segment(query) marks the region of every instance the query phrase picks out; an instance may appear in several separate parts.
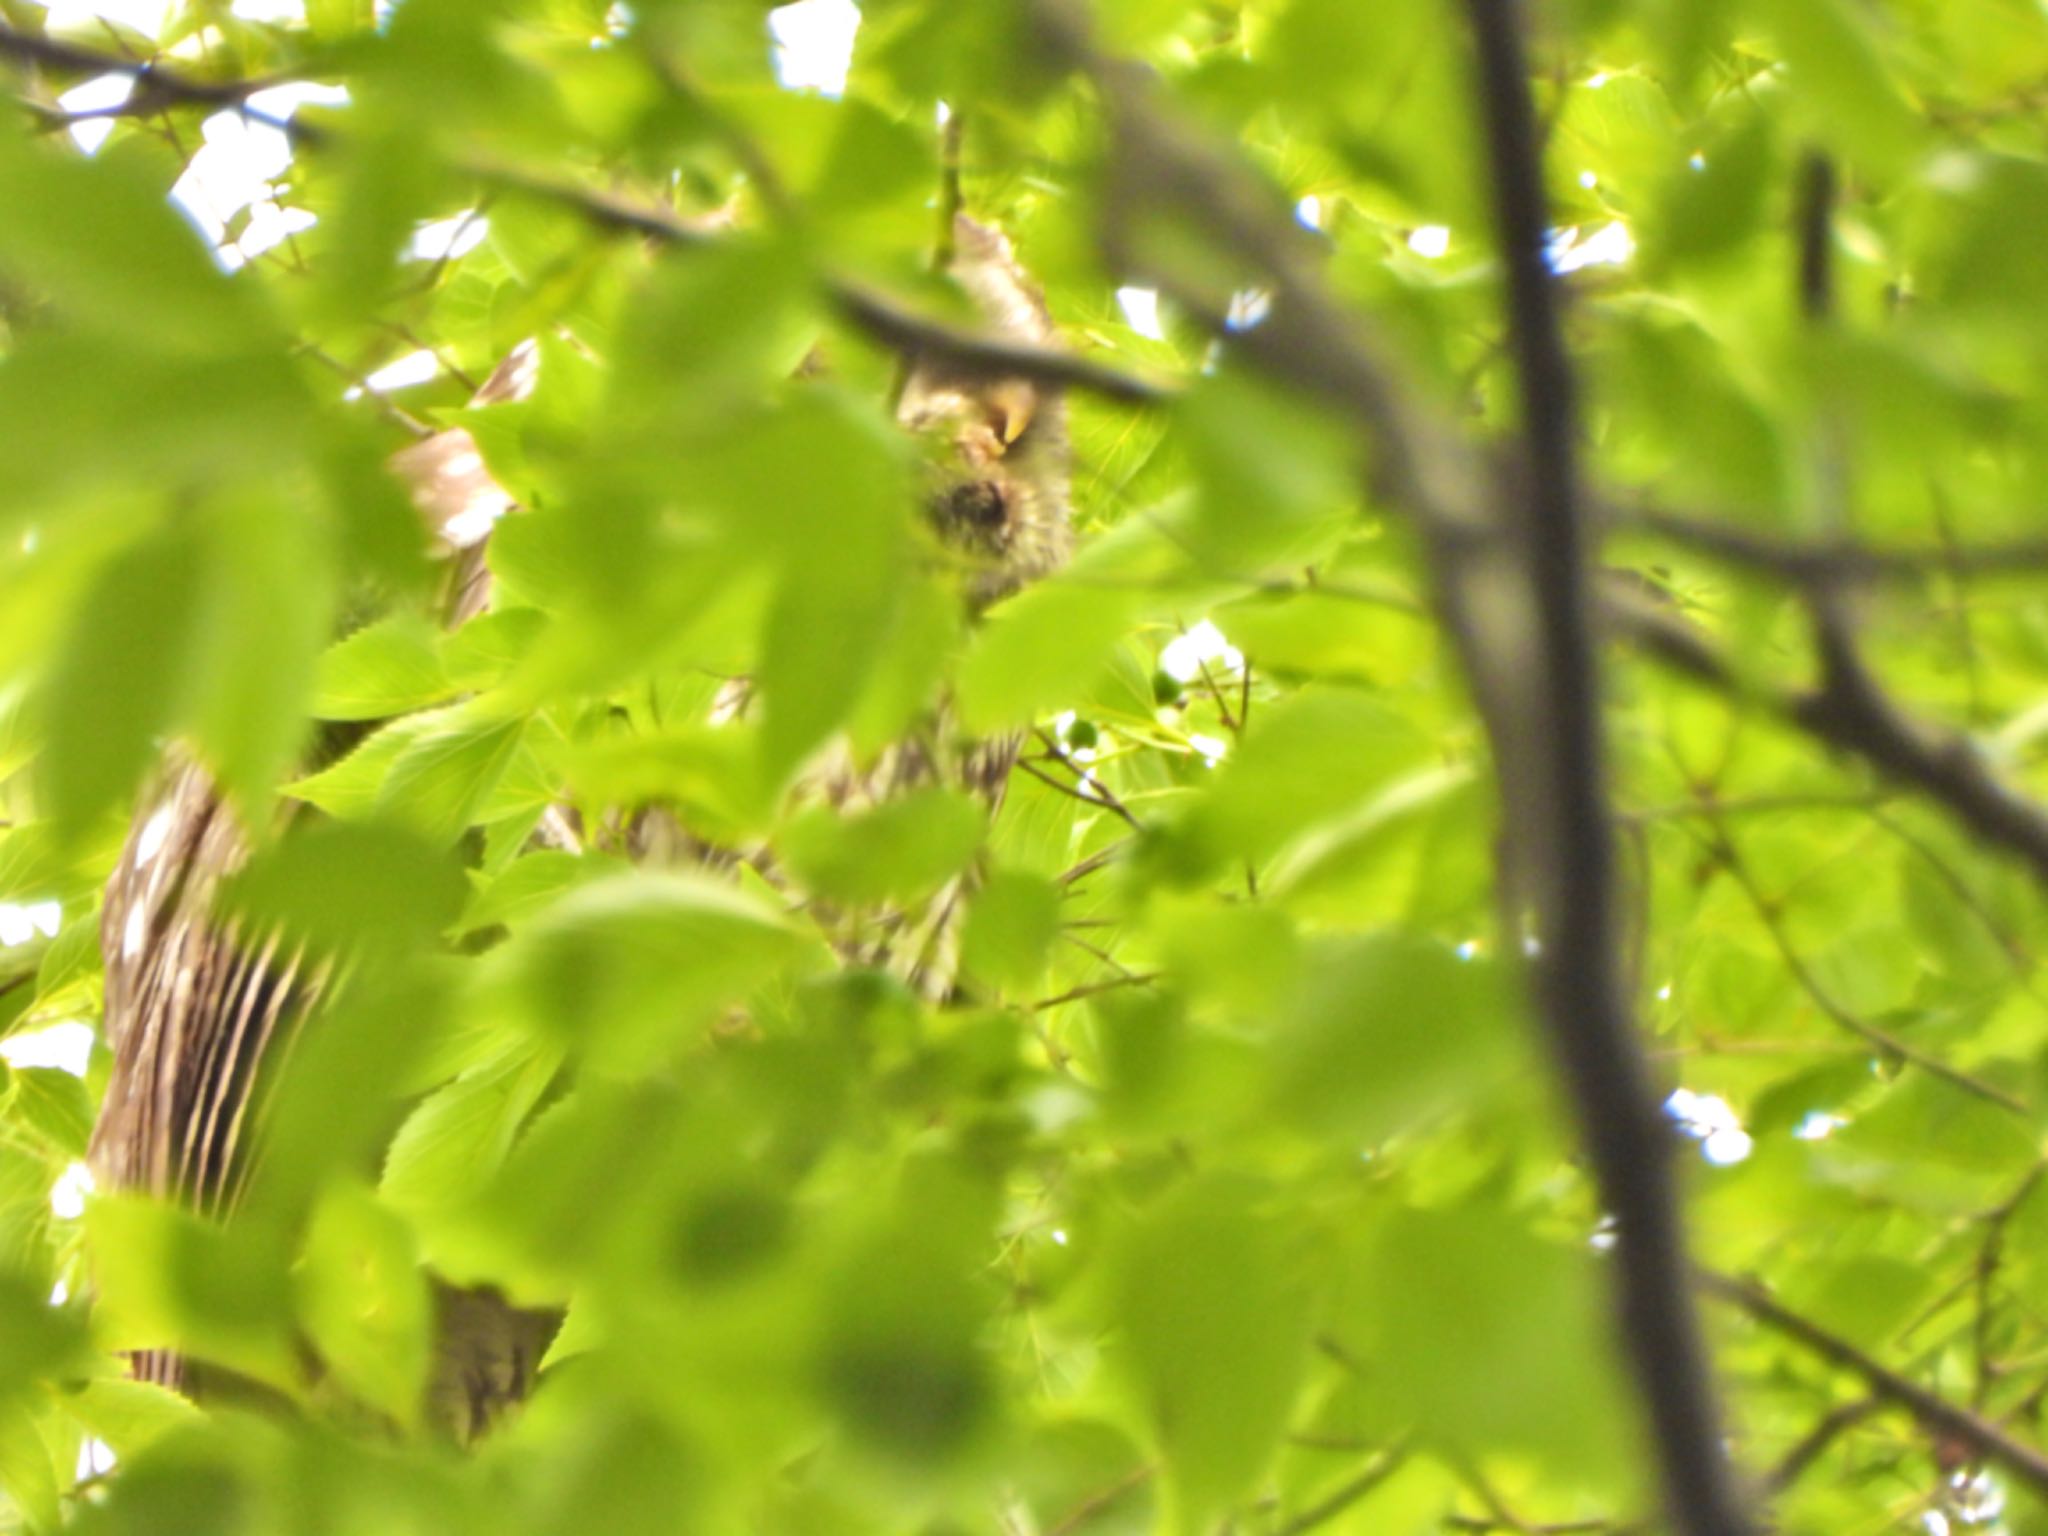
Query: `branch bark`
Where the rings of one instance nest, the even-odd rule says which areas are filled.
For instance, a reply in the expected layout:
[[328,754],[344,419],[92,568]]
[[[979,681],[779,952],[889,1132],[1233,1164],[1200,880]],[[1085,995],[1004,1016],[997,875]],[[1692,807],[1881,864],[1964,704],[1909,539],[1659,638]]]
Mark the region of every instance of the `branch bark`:
[[1613,527],[1640,531],[1720,562],[1799,586],[1921,580],[1940,574],[1985,577],[2032,577],[2048,570],[2048,540],[2031,538],[1956,547],[1884,548],[1849,542],[1804,542],[1752,531],[1725,517],[1691,515],[1651,505],[1609,499],[1602,507],[1603,520]]
[[[855,278],[827,273],[822,282],[828,305],[852,326],[883,346],[920,353],[968,372],[1081,389],[1128,404],[1149,405],[1169,401],[1179,393],[1179,385],[1059,350],[956,325],[921,311]],[[170,68],[27,33],[0,22],[0,56],[78,73],[127,75],[138,82],[137,114],[175,103],[230,110],[286,134],[297,146],[326,149],[343,141],[337,132],[299,120],[278,118],[249,107],[248,96],[278,81],[207,81]],[[597,229],[641,237],[665,246],[695,247],[717,240],[720,234],[663,208],[493,160],[471,160],[459,168],[493,190],[527,195],[570,210]]]
[[1742,676],[1713,639],[1667,607],[1611,586],[1605,595],[1607,622],[1658,662],[1731,699],[1753,703],[1825,745],[1864,761],[1893,783],[1918,791],[1942,806],[1986,845],[2023,863],[2044,887],[2048,889],[2048,809],[2002,782],[1977,746],[1960,733],[1940,731],[1908,715],[1881,689],[1855,654],[1836,656],[1816,689],[1788,690]]
[[1872,1392],[1894,1405],[1908,1409],[1929,1429],[1958,1442],[1985,1461],[1996,1465],[2040,1494],[2048,1497],[2048,1454],[2015,1438],[1991,1421],[1952,1403],[1897,1372],[1854,1345],[1779,1303],[1758,1285],[1732,1277],[1704,1270],[1697,1279],[1704,1292],[1741,1310],[1760,1323],[1860,1378]]
[[1541,773],[1546,825],[1535,830],[1534,878],[1543,948],[1534,969],[1543,1019],[1616,1234],[1616,1280],[1623,1338],[1650,1420],[1668,1514],[1675,1528],[1699,1536],[1735,1536],[1752,1528],[1729,1463],[1709,1357],[1693,1304],[1669,1132],[1631,1014],[1621,967],[1612,811],[1607,792],[1599,672],[1587,532],[1579,484],[1575,383],[1558,310],[1558,285],[1546,254],[1548,223],[1537,122],[1515,0],[1466,0],[1475,49],[1520,408],[1525,478],[1518,491],[1520,532],[1542,657],[1533,674],[1546,727],[1521,761],[1503,756],[1502,768]]

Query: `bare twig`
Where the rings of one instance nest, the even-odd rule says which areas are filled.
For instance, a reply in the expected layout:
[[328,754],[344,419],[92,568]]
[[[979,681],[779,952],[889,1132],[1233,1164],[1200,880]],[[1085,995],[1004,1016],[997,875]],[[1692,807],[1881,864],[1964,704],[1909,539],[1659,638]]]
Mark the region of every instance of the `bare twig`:
[[1832,317],[1834,306],[1833,252],[1833,223],[1838,183],[1832,161],[1824,153],[1810,151],[1802,163],[1799,203],[1799,273],[1798,288],[1801,312],[1809,322],[1822,322]]
[[1721,562],[1798,585],[1915,581],[1942,574],[1982,577],[2032,577],[2048,570],[2048,539],[2029,538],[1991,544],[1944,544],[1922,548],[1885,548],[1839,540],[1831,542],[1797,541],[1748,529],[1731,517],[1684,513],[1645,503],[1609,499],[1602,506],[1602,517],[1610,526],[1641,531]]
[[130,100],[96,115],[146,115],[177,103],[237,111],[251,120],[273,128],[304,144],[322,139],[323,132],[309,124],[272,116],[249,107],[249,96],[283,82],[277,77],[231,80],[206,80],[148,60],[136,60],[0,24],[0,56],[61,71],[126,75],[137,83]]
[[[1156,404],[1175,397],[1177,386],[1062,351],[967,329],[911,309],[860,280],[827,274],[822,281],[828,303],[841,317],[882,345],[915,350],[976,373],[1020,377],[1089,391],[1131,404]],[[180,102],[232,110],[287,134],[298,145],[324,148],[337,140],[333,132],[296,119],[282,119],[249,108],[246,97],[276,81],[207,81],[154,65],[25,33],[0,23],[0,55],[77,71],[133,77],[157,105]],[[663,208],[496,160],[474,159],[457,166],[460,171],[497,190],[524,194],[568,209],[597,228],[642,237],[667,246],[702,246],[721,238],[717,232]]]
[[2025,864],[2043,886],[2048,886],[2048,811],[2000,781],[1975,745],[1960,734],[1935,730],[1905,714],[1874,682],[1853,655],[1840,656],[1821,687],[1804,691],[1785,690],[1741,675],[1716,642],[1671,609],[1611,587],[1604,612],[1610,628],[1633,641],[1660,663],[1727,697],[1754,703],[1828,746],[1861,759],[1894,783],[1921,792],[1942,806],[1987,845]]
[[1079,785],[1086,787],[1097,803],[1111,810],[1136,830],[1143,831],[1143,825],[1114,792],[1096,776],[1062,749],[1049,731],[1039,726],[1034,731],[1047,756],[1073,774]]
[[1361,1471],[1317,1503],[1274,1529],[1273,1536],[1301,1536],[1335,1519],[1390,1478],[1405,1462],[1409,1448],[1404,1440],[1384,1449]]
[[1860,1378],[1871,1391],[1890,1403],[1910,1410],[1925,1427],[1962,1445],[1986,1462],[1999,1466],[2040,1494],[2048,1495],[2048,1456],[1982,1417],[1952,1403],[1881,1363],[1863,1350],[1780,1304],[1757,1284],[1704,1270],[1698,1278],[1704,1292],[1736,1307],[1764,1325]]
[[1977,1372],[1971,1407],[1980,1412],[1986,1407],[1994,1380],[2003,1369],[1993,1355],[1991,1341],[1997,1273],[2002,1260],[2006,1231],[2015,1215],[2033,1193],[2048,1169],[2048,1160],[2037,1161],[2006,1198],[1981,1217],[1984,1227],[1972,1275],[1975,1296],[1972,1337]]
[[1060,1006],[1118,990],[1148,985],[1159,979],[1160,972],[1131,973],[1099,982],[1078,986],[1060,994],[1042,999],[1032,1004],[1032,1012],[1042,1012]]
[[[1020,757],[1015,761],[1016,768],[1061,794],[1076,800],[1095,809],[1109,811],[1119,816],[1134,828],[1142,830],[1141,825],[1127,808],[1112,799],[1090,793],[1078,785],[1070,785],[1039,767],[1033,759]],[[1092,778],[1085,781],[1091,785],[1099,782]]]
[[1842,1434],[1867,1418],[1883,1406],[1884,1399],[1873,1394],[1835,1406],[1794,1444],[1764,1478],[1764,1489],[1773,1496],[1793,1486]]
[[1749,901],[1788,972],[1818,1010],[1832,1023],[1869,1045],[1963,1091],[2017,1115],[2032,1118],[2028,1104],[2011,1093],[1948,1064],[1850,1011],[1827,991],[1792,941],[1785,923],[1780,902],[1764,892],[1725,828],[1716,823],[1706,845],[1709,853],[1733,879]]
[[1140,1486],[1154,1474],[1154,1467],[1149,1464],[1140,1464],[1110,1484],[1085,1498],[1048,1530],[1045,1536],[1069,1536],[1132,1490]]

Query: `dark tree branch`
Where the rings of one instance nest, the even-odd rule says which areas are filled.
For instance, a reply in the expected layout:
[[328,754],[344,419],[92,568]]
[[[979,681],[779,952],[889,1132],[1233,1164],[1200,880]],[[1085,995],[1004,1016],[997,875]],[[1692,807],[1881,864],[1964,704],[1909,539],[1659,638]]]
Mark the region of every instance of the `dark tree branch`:
[[1706,1293],[1734,1306],[1762,1324],[1857,1377],[1876,1395],[1913,1413],[1927,1429],[1964,1445],[1980,1459],[1998,1466],[2042,1495],[2048,1495],[2048,1455],[2010,1435],[1996,1424],[1950,1402],[1890,1368],[1852,1344],[1780,1304],[1764,1290],[1752,1283],[1712,1272],[1700,1272],[1699,1283]]
[[1885,1404],[1882,1397],[1872,1395],[1841,1404],[1832,1409],[1793,1445],[1764,1478],[1765,1490],[1774,1496],[1791,1488],[1842,1434],[1869,1417]]
[[175,105],[190,105],[237,111],[253,121],[285,133],[299,143],[315,143],[324,137],[323,131],[309,124],[281,118],[250,108],[248,97],[283,82],[281,78],[206,80],[158,63],[127,58],[0,24],[0,56],[61,71],[90,75],[123,74],[136,81],[135,93],[128,102],[85,116],[141,116]]
[[[1177,396],[1178,386],[1058,350],[980,332],[920,312],[856,279],[827,273],[822,282],[828,303],[842,318],[876,342],[901,350],[914,350],[974,373],[1025,378],[1036,382],[1081,389],[1130,404],[1160,404]],[[329,148],[338,135],[297,119],[282,119],[249,108],[246,97],[278,81],[205,81],[174,70],[27,33],[0,23],[0,56],[83,73],[128,75],[139,83],[131,115],[177,103],[230,110],[286,134],[296,145]],[[459,169],[495,190],[525,194],[569,210],[600,230],[637,236],[665,246],[698,247],[720,238],[717,232],[666,209],[496,161],[472,160]]]
[[1370,480],[1379,499],[1413,517],[1428,537],[1445,540],[1486,537],[1481,485],[1464,438],[1417,404],[1356,314],[1333,296],[1315,272],[1317,249],[1278,194],[1228,146],[1183,123],[1161,99],[1152,74],[1138,64],[1097,53],[1084,18],[1072,0],[1030,0],[1036,38],[1050,63],[1092,82],[1110,120],[1115,173],[1133,201],[1127,210],[1116,195],[1106,197],[1104,243],[1113,265],[1133,267],[1125,226],[1140,203],[1181,210],[1271,294],[1270,312],[1259,324],[1240,330],[1210,296],[1193,290],[1176,272],[1141,269],[1135,274],[1159,283],[1192,318],[1266,374],[1325,403],[1358,425],[1371,448]]
[[836,311],[877,342],[900,349],[917,351],[975,373],[1014,376],[1046,384],[1075,388],[1129,404],[1161,404],[1176,398],[1179,386],[1053,348],[1019,342],[958,327],[916,311],[852,278],[828,277],[826,291]]
[[1818,689],[1790,691],[1741,676],[1716,643],[1670,608],[1610,586],[1605,613],[1609,626],[1662,664],[1731,699],[1752,702],[1828,746],[1865,761],[1888,780],[1927,795],[1989,846],[2025,864],[2044,887],[2048,887],[2048,811],[2000,781],[1975,745],[1959,734],[1938,731],[1906,715],[1872,680],[1853,654],[1837,656]]
[[2031,577],[2048,570],[2048,539],[2021,539],[1995,544],[1940,546],[1921,549],[1878,548],[1846,542],[1802,542],[1753,531],[1725,518],[1687,515],[1652,506],[1610,500],[1601,510],[1610,526],[1640,531],[1727,564],[1802,586],[1920,580],[1939,574],[1985,577]]
[[1539,876],[1546,955],[1536,979],[1545,1015],[1607,1203],[1618,1220],[1622,1326],[1655,1429],[1668,1507],[1689,1536],[1732,1536],[1749,1530],[1729,1470],[1692,1298],[1669,1162],[1669,1136],[1630,1020],[1616,960],[1611,828],[1601,762],[1599,700],[1576,477],[1571,378],[1551,300],[1536,127],[1519,35],[1501,3],[1472,0],[1525,414],[1525,525],[1504,538],[1484,470],[1468,439],[1420,406],[1354,314],[1330,293],[1282,200],[1229,149],[1179,122],[1142,67],[1100,56],[1068,0],[1035,0],[1036,31],[1051,61],[1092,81],[1110,121],[1113,186],[1104,206],[1104,244],[1113,265],[1132,268],[1131,225],[1152,207],[1190,219],[1272,299],[1264,320],[1235,330],[1216,304],[1174,272],[1138,267],[1253,367],[1326,403],[1355,423],[1368,450],[1374,496],[1411,517],[1430,545],[1447,621],[1482,703],[1524,858]]
[[1799,202],[1799,296],[1801,312],[1809,322],[1823,322],[1832,315],[1834,306],[1833,255],[1833,220],[1836,198],[1836,177],[1832,161],[1822,152],[1810,152],[1802,163]]
[[1634,1024],[1621,968],[1613,819],[1606,785],[1599,671],[1587,537],[1578,481],[1575,384],[1558,311],[1558,283],[1547,258],[1548,223],[1539,134],[1515,0],[1468,0],[1504,276],[1526,469],[1520,492],[1522,536],[1543,654],[1533,674],[1546,724],[1538,761],[1547,815],[1535,871],[1543,950],[1534,968],[1541,1009],[1617,1239],[1615,1254],[1622,1335],[1650,1420],[1667,1513],[1675,1528],[1694,1536],[1738,1536],[1753,1529],[1729,1461],[1709,1357],[1693,1303],[1668,1127]]

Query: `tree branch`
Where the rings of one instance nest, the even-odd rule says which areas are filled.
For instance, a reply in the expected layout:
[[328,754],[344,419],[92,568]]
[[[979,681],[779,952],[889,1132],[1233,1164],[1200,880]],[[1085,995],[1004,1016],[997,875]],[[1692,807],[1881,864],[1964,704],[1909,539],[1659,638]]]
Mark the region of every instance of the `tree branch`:
[[1850,1011],[1827,991],[1790,938],[1779,903],[1766,895],[1720,818],[1713,819],[1712,834],[1703,841],[1705,849],[1742,891],[1794,981],[1826,1019],[1883,1054],[1888,1054],[1962,1091],[2030,1121],[2033,1113],[2025,1101],[2011,1093],[1948,1064]]
[[1505,538],[1489,494],[1485,455],[1415,400],[1351,311],[1330,294],[1283,202],[1234,152],[1177,120],[1142,67],[1098,55],[1069,0],[1034,0],[1036,30],[1051,60],[1093,82],[1110,121],[1113,186],[1104,201],[1104,246],[1113,266],[1133,269],[1129,226],[1151,206],[1191,219],[1272,298],[1264,320],[1236,330],[1213,301],[1173,271],[1137,266],[1253,367],[1332,406],[1356,425],[1369,453],[1374,497],[1410,516],[1430,546],[1447,622],[1482,704],[1514,825],[1542,875],[1545,960],[1536,977],[1543,1011],[1608,1205],[1618,1219],[1622,1327],[1656,1431],[1668,1505],[1678,1526],[1694,1536],[1730,1536],[1750,1529],[1733,1488],[1693,1303],[1669,1165],[1669,1140],[1616,970],[1612,838],[1601,763],[1599,704],[1577,489],[1571,379],[1552,305],[1536,130],[1519,36],[1499,0],[1472,0],[1524,405],[1529,516],[1518,540]]
[[2048,887],[2048,810],[2003,783],[1968,737],[1931,728],[1905,714],[1886,696],[1852,653],[1836,657],[1820,688],[1789,691],[1741,676],[1716,643],[1667,606],[1610,585],[1604,614],[1611,629],[1634,642],[1656,661],[1729,698],[1754,703],[1820,742],[1868,763],[1886,779],[1929,796],[1986,844],[2025,864],[2044,887]]
[[1869,1389],[1887,1401],[1910,1410],[1926,1427],[1969,1448],[1973,1453],[2029,1485],[2037,1494],[2048,1495],[2048,1454],[2012,1437],[1997,1425],[1950,1402],[1879,1362],[1861,1349],[1779,1303],[1758,1285],[1706,1270],[1698,1275],[1699,1286],[1709,1295],[1737,1307],[1757,1321],[1860,1378]]
[[1999,543],[1918,549],[1880,548],[1846,542],[1804,542],[1752,531],[1727,518],[1689,515],[1646,504],[1610,499],[1603,504],[1602,517],[1610,526],[1639,531],[1727,564],[1802,586],[1920,580],[1939,574],[2002,577],[2034,576],[2048,570],[2048,539],[2026,538]]
[[[822,279],[827,302],[843,319],[883,346],[920,352],[972,373],[1023,378],[1044,384],[1081,389],[1129,404],[1161,404],[1177,396],[1179,386],[1059,350],[961,327],[915,309],[854,278],[828,273]],[[296,145],[327,148],[340,141],[336,133],[296,119],[283,119],[249,108],[247,96],[278,81],[206,81],[160,66],[30,34],[0,23],[0,56],[86,73],[127,75],[139,82],[136,114],[175,102],[233,111],[286,134]],[[643,237],[665,246],[694,247],[714,242],[720,235],[669,210],[497,161],[475,159],[456,167],[485,186],[538,198],[573,212],[597,229]]]
[[1380,1452],[1363,1470],[1317,1503],[1276,1528],[1273,1536],[1302,1536],[1336,1518],[1387,1480],[1405,1464],[1408,1452],[1407,1442],[1401,1441]]
[[1729,1463],[1709,1357],[1694,1308],[1668,1129],[1631,1014],[1620,955],[1613,819],[1607,792],[1594,605],[1577,460],[1576,388],[1557,308],[1558,284],[1546,255],[1549,225],[1536,117],[1515,0],[1466,0],[1474,40],[1520,407],[1525,464],[1520,527],[1543,654],[1534,674],[1546,727],[1532,761],[1507,766],[1540,770],[1548,825],[1538,833],[1538,905],[1544,949],[1535,966],[1540,1007],[1608,1211],[1616,1225],[1616,1279],[1624,1343],[1650,1418],[1668,1515],[1676,1528],[1695,1536],[1735,1536],[1753,1529]]
[[305,145],[324,139],[324,131],[306,123],[274,116],[249,107],[248,96],[284,82],[280,79],[205,80],[152,61],[131,59],[0,24],[0,57],[88,75],[119,74],[135,80],[137,89],[129,101],[95,115],[142,115],[180,104],[236,111]]
[[1765,1477],[1764,1486],[1774,1496],[1791,1488],[1841,1435],[1876,1412],[1885,1403],[1882,1397],[1873,1395],[1856,1399],[1833,1408],[1793,1445]]

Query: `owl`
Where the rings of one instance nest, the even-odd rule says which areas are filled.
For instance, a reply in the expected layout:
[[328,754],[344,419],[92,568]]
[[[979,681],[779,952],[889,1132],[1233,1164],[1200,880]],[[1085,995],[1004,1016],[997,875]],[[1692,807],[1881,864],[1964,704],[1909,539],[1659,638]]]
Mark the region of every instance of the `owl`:
[[[216,894],[249,854],[246,836],[201,765],[174,754],[143,799],[106,890],[101,933],[106,978],[104,1030],[114,1061],[89,1152],[98,1186],[177,1200],[207,1217],[225,1217],[239,1197],[271,1067],[337,983],[323,960],[276,933],[253,931],[214,910]],[[940,544],[960,559],[968,604],[979,607],[1056,567],[1068,552],[1068,444],[1059,392],[1029,379],[989,377],[926,357],[909,358],[897,418],[932,448],[924,505]],[[459,1441],[470,1441],[527,1391],[557,1318],[512,1307],[493,1292],[437,1286],[437,1351],[426,1404],[428,1422]],[[405,448],[391,462],[447,557],[445,619],[459,625],[489,605],[489,576],[482,557],[493,521],[513,508],[467,431],[455,428]],[[862,763],[831,752],[798,782],[793,795],[856,808],[948,780],[996,805],[1017,753],[1017,740],[960,742],[942,702],[911,736]],[[1001,233],[962,217],[950,271],[991,329],[1012,340],[1051,345],[1055,334],[1045,307]],[[841,951],[851,963],[890,965],[935,996],[950,986],[952,937],[967,885],[958,879],[914,913],[888,913]],[[644,818],[633,846],[640,855],[728,868],[744,858],[774,879],[773,858],[763,849],[717,850],[651,832]],[[537,357],[530,344],[507,358],[475,398],[477,405],[518,398],[531,389]],[[161,1351],[136,1355],[130,1368],[137,1377],[195,1393],[208,1386],[189,1361]],[[717,707],[738,714],[748,703],[741,683]]]

